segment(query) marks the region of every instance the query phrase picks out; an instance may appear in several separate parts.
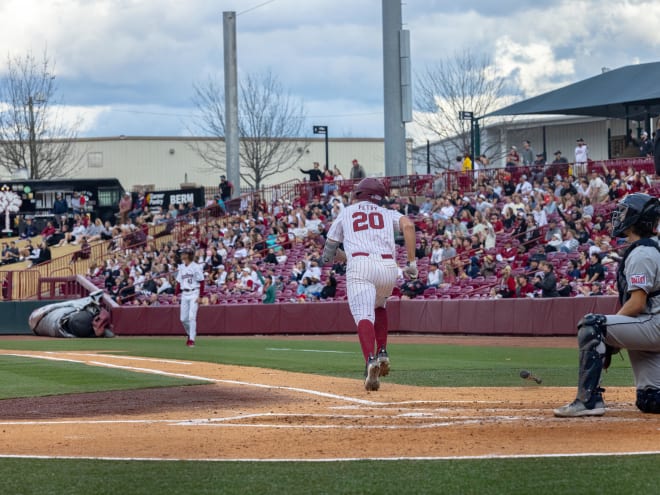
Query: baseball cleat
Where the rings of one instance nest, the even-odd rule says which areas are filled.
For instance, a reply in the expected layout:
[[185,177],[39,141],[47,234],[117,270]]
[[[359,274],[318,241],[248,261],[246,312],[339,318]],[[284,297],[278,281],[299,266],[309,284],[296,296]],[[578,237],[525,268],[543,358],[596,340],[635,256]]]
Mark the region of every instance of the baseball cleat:
[[193,347],[195,346],[195,342],[193,340],[189,339],[188,339],[186,343],[186,346],[189,347]]
[[377,356],[377,360],[379,365],[380,371],[380,375],[378,375],[382,377],[388,375],[390,370],[390,362],[388,354],[385,348],[383,346],[379,351]]
[[380,386],[379,378],[380,374],[380,368],[379,363],[377,358],[370,357],[368,362],[366,366],[365,376],[365,389],[368,391],[377,391]]
[[593,407],[589,408],[586,404],[578,399],[576,399],[571,403],[553,410],[555,417],[576,417],[597,416],[601,416],[605,414],[606,410],[604,401],[601,399],[596,400]]

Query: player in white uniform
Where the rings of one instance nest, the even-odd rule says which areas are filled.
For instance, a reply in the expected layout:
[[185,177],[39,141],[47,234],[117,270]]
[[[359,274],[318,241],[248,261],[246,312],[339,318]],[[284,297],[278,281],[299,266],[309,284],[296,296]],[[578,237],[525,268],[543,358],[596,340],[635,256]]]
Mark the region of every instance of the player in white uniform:
[[202,266],[193,261],[194,255],[192,249],[185,249],[181,255],[183,263],[179,265],[176,278],[177,286],[181,293],[180,314],[180,319],[188,336],[186,344],[189,347],[194,347],[196,335],[196,321],[198,308],[200,299],[203,294],[204,282],[204,272]]
[[322,265],[333,262],[339,244],[343,242],[347,265],[346,277],[348,303],[356,324],[360,343],[366,364],[365,389],[377,391],[380,385],[379,377],[389,374],[390,363],[386,349],[388,328],[385,304],[396,283],[398,268],[395,258],[394,230],[400,230],[403,234],[407,253],[408,265],[403,271],[414,279],[417,275],[415,256],[415,234],[413,222],[399,212],[381,207],[380,203],[386,194],[385,186],[377,179],[365,178],[355,188],[354,197],[358,202],[344,208],[330,227],[321,260]]

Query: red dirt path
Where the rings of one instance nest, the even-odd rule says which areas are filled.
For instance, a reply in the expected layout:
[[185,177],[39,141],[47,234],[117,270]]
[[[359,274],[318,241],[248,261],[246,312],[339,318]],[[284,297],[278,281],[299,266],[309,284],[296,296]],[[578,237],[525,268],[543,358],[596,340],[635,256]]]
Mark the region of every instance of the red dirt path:
[[512,388],[436,388],[395,385],[384,380],[380,392],[366,393],[360,380],[316,376],[266,369],[70,352],[49,353],[20,351],[24,355],[70,359],[96,366],[103,365],[141,368],[144,372],[170,373],[211,379],[208,385],[9,400],[1,401],[0,454],[95,457],[215,459],[314,459],[345,458],[483,456],[599,452],[630,452],[657,451],[660,438],[660,418],[640,414],[632,403],[634,392],[631,388],[607,388],[608,414],[600,419],[554,419],[551,409],[573,398],[574,389],[537,386],[532,383]]

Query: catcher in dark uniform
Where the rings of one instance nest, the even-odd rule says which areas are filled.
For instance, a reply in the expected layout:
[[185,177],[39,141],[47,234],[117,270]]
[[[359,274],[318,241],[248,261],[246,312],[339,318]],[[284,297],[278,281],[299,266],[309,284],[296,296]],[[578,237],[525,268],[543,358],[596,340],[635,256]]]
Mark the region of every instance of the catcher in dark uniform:
[[640,193],[625,196],[612,215],[612,234],[617,237],[626,237],[629,244],[619,264],[617,280],[621,308],[616,315],[605,315],[589,314],[583,317],[578,324],[579,370],[577,397],[572,403],[554,410],[555,417],[601,416],[606,411],[600,386],[602,370],[608,366],[611,355],[623,348],[627,349],[633,372],[636,389],[636,405],[644,413],[660,413],[660,248],[656,234],[660,212],[660,202],[657,198]]

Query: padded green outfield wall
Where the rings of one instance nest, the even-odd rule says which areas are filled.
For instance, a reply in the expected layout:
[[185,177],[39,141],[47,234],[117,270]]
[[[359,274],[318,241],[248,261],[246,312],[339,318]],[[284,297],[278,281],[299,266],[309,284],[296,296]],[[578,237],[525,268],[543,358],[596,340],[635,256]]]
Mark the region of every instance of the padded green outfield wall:
[[60,301],[48,301],[40,300],[38,301],[32,301],[16,302],[12,301],[6,302],[0,302],[0,335],[15,334],[24,334],[31,335],[32,333],[28,324],[28,319],[30,315],[35,309],[54,302],[62,302]]

